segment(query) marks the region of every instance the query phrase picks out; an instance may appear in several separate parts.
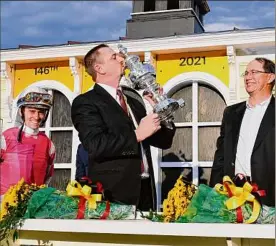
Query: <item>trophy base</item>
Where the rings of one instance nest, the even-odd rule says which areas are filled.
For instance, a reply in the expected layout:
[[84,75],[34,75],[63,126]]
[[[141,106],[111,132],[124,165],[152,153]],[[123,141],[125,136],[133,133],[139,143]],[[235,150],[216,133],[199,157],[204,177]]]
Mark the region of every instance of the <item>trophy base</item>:
[[174,117],[173,118],[173,114],[179,107],[183,107],[184,105],[185,104],[183,99],[175,100],[171,98],[166,98],[166,99],[162,101],[155,105],[153,112],[158,114],[160,118],[161,121],[173,121]]

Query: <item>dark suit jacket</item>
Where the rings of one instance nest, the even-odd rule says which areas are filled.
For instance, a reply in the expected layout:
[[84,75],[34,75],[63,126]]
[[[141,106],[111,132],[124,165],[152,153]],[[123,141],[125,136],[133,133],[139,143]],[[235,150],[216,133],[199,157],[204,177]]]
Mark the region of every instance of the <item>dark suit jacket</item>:
[[[136,205],[139,199],[141,180],[141,157],[140,144],[138,144],[134,130],[135,130],[132,120],[126,114],[121,107],[109,93],[96,83],[93,89],[76,97],[73,102],[72,107],[72,120],[75,127],[79,133],[80,140],[89,154],[89,159],[88,176],[94,181],[100,181],[103,185],[104,189],[109,191],[109,195],[111,194],[111,199],[120,201],[126,204],[131,204]],[[163,127],[157,132],[142,143],[145,150],[149,166],[149,171],[151,178],[152,194],[154,207],[156,207],[156,197],[155,186],[152,163],[150,152],[150,145],[164,149],[170,148],[175,131],[174,124],[172,129]],[[139,94],[131,88],[123,87],[123,93],[127,96],[127,101],[133,112],[138,124],[143,117],[146,116],[146,112],[143,101]]]
[[[251,176],[252,182],[256,182],[260,189],[264,189],[266,192],[266,196],[261,199],[263,203],[269,206],[275,206],[275,98],[272,97],[261,123],[252,152],[251,161]],[[227,175],[233,178],[235,174],[235,162],[239,135],[242,119],[246,109],[246,102],[242,102],[228,107],[225,109],[223,117],[220,136],[217,141],[217,149],[215,153],[210,182],[210,186],[213,186],[217,183],[221,183],[224,175]]]

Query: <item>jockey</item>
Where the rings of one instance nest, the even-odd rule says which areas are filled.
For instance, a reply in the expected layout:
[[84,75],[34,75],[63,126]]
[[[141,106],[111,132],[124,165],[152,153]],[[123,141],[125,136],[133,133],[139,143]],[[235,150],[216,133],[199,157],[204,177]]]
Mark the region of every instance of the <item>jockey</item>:
[[28,184],[34,183],[37,185],[48,184],[53,173],[54,167],[55,148],[53,143],[44,133],[39,131],[39,127],[43,126],[47,119],[52,103],[52,96],[43,89],[36,87],[32,87],[25,90],[19,97],[17,103],[18,113],[21,117],[22,121],[22,126],[10,128],[4,131],[1,137],[1,146],[0,181],[0,195],[3,195],[7,191],[10,186],[15,184],[23,177]]

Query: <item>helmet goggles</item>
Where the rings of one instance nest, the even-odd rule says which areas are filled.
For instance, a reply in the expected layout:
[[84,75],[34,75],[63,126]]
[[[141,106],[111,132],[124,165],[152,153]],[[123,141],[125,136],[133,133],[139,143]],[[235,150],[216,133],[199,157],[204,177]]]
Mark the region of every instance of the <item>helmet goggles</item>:
[[46,108],[50,108],[52,105],[52,96],[49,94],[40,93],[36,92],[30,92],[25,95],[25,96],[21,98],[17,101],[17,105],[18,107],[30,105],[35,107],[38,106],[45,106]]

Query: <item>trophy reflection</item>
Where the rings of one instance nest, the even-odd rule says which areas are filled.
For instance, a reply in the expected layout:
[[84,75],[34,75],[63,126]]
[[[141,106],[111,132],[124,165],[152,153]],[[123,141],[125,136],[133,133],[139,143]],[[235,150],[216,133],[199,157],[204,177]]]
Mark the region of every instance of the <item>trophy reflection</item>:
[[144,90],[143,94],[151,93],[153,95],[153,99],[156,103],[153,109],[153,112],[158,114],[162,122],[163,120],[168,122],[173,121],[173,113],[185,104],[183,99],[176,100],[168,97],[165,93],[160,93],[160,86],[156,81],[155,70],[152,65],[148,64],[142,64],[139,57],[135,55],[128,55],[126,48],[119,43],[118,48],[120,53],[125,57],[125,61],[126,67],[130,70],[129,79],[134,85],[135,88],[142,89]]

